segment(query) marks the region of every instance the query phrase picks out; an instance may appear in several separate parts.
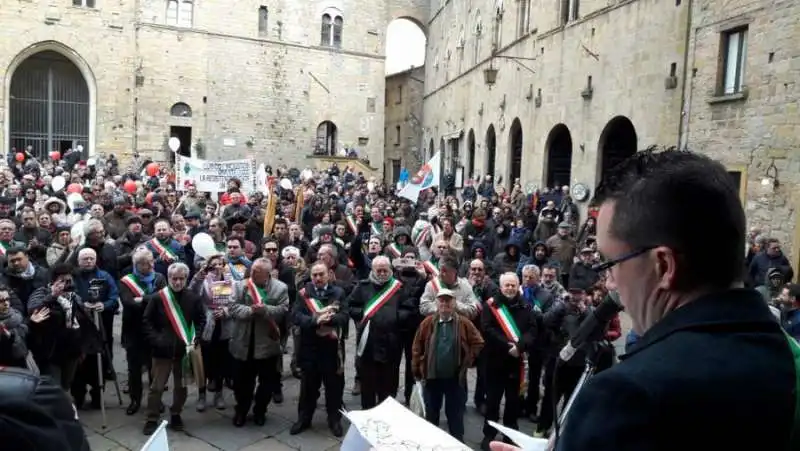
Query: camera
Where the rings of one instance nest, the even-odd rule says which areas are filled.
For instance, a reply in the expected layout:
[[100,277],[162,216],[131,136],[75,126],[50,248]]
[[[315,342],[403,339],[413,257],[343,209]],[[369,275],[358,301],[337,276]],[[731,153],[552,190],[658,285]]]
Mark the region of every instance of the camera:
[[93,303],[97,302],[101,302],[102,292],[105,287],[105,281],[102,279],[91,279],[89,283],[88,293],[89,301]]
[[66,292],[73,292],[74,290],[74,283],[72,278],[66,278],[68,279],[64,279],[64,284],[63,291]]

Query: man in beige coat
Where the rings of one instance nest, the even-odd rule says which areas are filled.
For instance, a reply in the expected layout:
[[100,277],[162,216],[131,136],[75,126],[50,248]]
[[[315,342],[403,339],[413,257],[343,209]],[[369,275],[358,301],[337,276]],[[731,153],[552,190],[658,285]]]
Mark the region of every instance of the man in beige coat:
[[[237,364],[234,381],[234,392],[236,405],[233,423],[236,427],[242,427],[253,403],[253,419],[256,425],[260,426],[266,423],[266,410],[275,387],[280,381],[278,361],[282,356],[279,325],[287,313],[289,306],[288,287],[282,282],[271,277],[272,264],[268,259],[260,258],[255,261],[251,268],[251,278],[238,282],[234,286],[234,298],[237,302],[229,307],[229,313],[234,321],[229,346],[230,352]],[[259,387],[254,392],[257,377]]]

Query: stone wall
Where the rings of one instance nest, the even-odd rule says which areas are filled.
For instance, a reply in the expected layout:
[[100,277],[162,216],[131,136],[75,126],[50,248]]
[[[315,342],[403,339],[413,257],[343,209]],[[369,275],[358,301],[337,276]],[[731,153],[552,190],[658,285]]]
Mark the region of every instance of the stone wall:
[[[746,194],[745,205],[749,225],[761,227],[766,235],[773,236],[783,241],[785,253],[793,255],[792,262],[796,272],[800,265],[798,249],[797,213],[800,202],[800,94],[800,46],[796,45],[800,32],[797,23],[800,13],[800,3],[791,0],[771,1],[730,0],[723,5],[713,2],[697,2],[692,12],[693,29],[690,38],[690,66],[695,73],[686,87],[685,117],[682,140],[689,148],[704,152],[726,164],[730,169],[741,173]],[[744,81],[745,95],[721,96],[719,90],[720,74],[723,57],[723,34],[729,30],[747,27],[747,37]],[[771,183],[777,174],[778,186]]]
[[[437,149],[444,144],[442,137],[458,137],[461,162],[469,169],[467,142],[471,130],[475,137],[474,173],[485,173],[489,165],[486,138],[488,129],[493,126],[496,135],[495,173],[509,180],[511,161],[510,124],[518,117],[522,130],[522,183],[531,182],[541,186],[545,181],[549,133],[559,123],[569,128],[572,142],[571,183],[581,182],[594,187],[599,175],[601,135],[611,119],[618,116],[628,117],[636,130],[638,149],[653,144],[677,144],[682,77],[678,77],[673,90],[664,86],[673,63],[679,75],[682,71],[688,13],[686,5],[676,6],[675,2],[649,0],[629,1],[580,1],[578,17],[560,26],[558,1],[532,0],[528,16],[520,13],[524,1],[473,0],[464,2],[448,1],[433,9],[426,63],[426,97],[424,107],[425,143]],[[490,87],[483,82],[486,68],[498,69],[496,83]],[[584,99],[588,77],[592,77],[592,96]],[[493,43],[498,55],[492,58]]]
[[393,174],[391,160],[400,160],[401,166],[406,168],[412,173],[420,168],[422,161],[422,124],[425,68],[419,67],[388,76],[386,78],[385,111],[385,153],[386,163],[384,172],[386,180],[392,180],[400,174]]
[[[254,155],[273,164],[305,165],[305,157],[313,152],[318,123],[328,120],[337,125],[338,146],[355,147],[376,166],[383,165],[383,114],[385,33],[390,20],[405,16],[423,25],[429,13],[426,0],[375,0],[367,3],[353,0],[327,0],[307,2],[284,0],[268,3],[267,29],[259,30],[259,9],[265,1],[249,0],[194,2],[191,28],[168,25],[166,0],[98,2],[98,8],[72,7],[72,0],[22,0],[0,10],[3,38],[0,47],[0,67],[13,69],[18,61],[30,55],[24,49],[45,41],[55,41],[53,48],[68,55],[85,71],[93,94],[89,151],[113,152],[123,158],[135,148],[158,159],[167,158],[166,143],[172,126],[192,127],[192,152],[203,149],[202,156],[213,159],[234,158]],[[321,19],[323,12],[343,17],[342,46],[338,49],[321,46]],[[191,117],[171,117],[169,108],[180,101],[192,108]],[[3,82],[0,120],[5,122],[9,76]],[[3,150],[8,147],[7,130],[2,131]]]

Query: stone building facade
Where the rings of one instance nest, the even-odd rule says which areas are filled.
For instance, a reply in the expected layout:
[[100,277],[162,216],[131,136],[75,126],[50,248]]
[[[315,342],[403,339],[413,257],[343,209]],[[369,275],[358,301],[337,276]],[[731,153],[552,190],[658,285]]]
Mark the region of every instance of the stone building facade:
[[396,182],[399,177],[400,169],[406,167],[412,174],[422,165],[422,123],[425,68],[418,67],[386,76],[385,105],[385,122],[384,179],[388,182]]
[[427,57],[426,96],[424,105],[425,137],[429,153],[443,149],[447,168],[463,166],[466,174],[494,174],[508,180],[521,177],[523,183],[552,186],[579,183],[594,186],[604,168],[638,149],[654,143],[677,145],[682,95],[682,77],[669,78],[682,72],[689,15],[688,5],[672,1],[546,0],[469,0],[460,2],[445,0],[432,5]]
[[603,170],[631,153],[652,145],[678,146],[702,151],[725,163],[739,184],[749,223],[782,240],[796,267],[800,266],[800,234],[796,226],[800,202],[800,101],[800,47],[782,43],[798,41],[800,30],[794,25],[800,16],[800,3],[790,0],[703,2],[682,0],[433,0],[429,24],[424,112],[424,138],[427,156],[442,149],[447,169],[463,168],[466,174],[493,174],[507,181],[519,177],[524,185],[551,186],[581,183],[592,188],[602,176]]
[[792,0],[733,0],[725,2],[696,2],[692,12],[692,28],[689,35],[688,70],[686,80],[681,143],[722,161],[739,180],[749,224],[761,228],[764,234],[781,240],[797,274],[800,267],[800,229],[798,223],[800,208],[800,47],[796,43],[800,37],[800,3]]
[[0,134],[4,152],[15,146],[33,144],[39,152],[81,145],[88,151],[124,155],[135,149],[159,159],[167,158],[166,143],[171,135],[182,138],[182,153],[213,159],[239,158],[255,154],[269,163],[305,166],[305,157],[317,153],[336,153],[353,146],[375,163],[383,160],[383,114],[385,33],[390,20],[403,17],[422,23],[428,15],[427,0],[393,0],[362,2],[347,0],[294,1],[288,0],[118,0],[20,0],[0,10],[0,66],[6,69],[0,96]]

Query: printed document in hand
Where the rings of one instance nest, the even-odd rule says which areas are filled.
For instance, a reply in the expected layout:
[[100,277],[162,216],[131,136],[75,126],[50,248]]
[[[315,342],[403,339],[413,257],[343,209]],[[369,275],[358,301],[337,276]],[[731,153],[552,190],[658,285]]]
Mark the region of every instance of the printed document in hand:
[[488,421],[488,424],[510,439],[524,451],[546,451],[548,446],[548,440],[546,439],[531,437],[525,434],[492,421]]
[[369,410],[344,412],[351,425],[340,449],[344,451],[367,451],[371,449],[386,451],[424,450],[429,451],[470,451],[469,447],[455,439],[446,432],[413,413],[393,398],[387,398],[383,403]]

